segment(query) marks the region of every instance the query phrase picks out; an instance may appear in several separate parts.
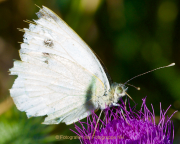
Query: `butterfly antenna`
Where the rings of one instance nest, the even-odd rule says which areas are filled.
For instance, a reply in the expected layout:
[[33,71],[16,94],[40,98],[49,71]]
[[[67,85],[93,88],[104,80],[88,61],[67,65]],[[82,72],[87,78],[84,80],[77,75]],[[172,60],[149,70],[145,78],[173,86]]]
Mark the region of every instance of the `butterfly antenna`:
[[136,87],[136,86],[129,84],[125,84],[128,85],[137,89],[138,90],[140,90],[140,87]]
[[173,66],[176,64],[174,63],[172,63],[166,66],[160,67],[146,72],[138,75],[130,79],[123,84],[125,85],[130,81],[138,77],[143,75],[154,71],[160,69]]
[[93,138],[98,124],[100,118],[103,110],[102,109],[99,115],[98,119],[95,126],[94,132],[92,138]]

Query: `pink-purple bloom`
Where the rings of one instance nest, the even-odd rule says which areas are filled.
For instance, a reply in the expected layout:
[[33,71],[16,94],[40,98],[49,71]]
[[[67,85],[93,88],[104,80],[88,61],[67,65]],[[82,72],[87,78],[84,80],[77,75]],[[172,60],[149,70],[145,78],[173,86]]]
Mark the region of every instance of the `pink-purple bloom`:
[[[90,116],[87,118],[87,122],[78,122],[82,125],[80,127],[76,125],[75,126],[77,132],[74,131],[80,138],[81,143],[84,144],[171,144],[173,143],[174,135],[174,129],[173,124],[169,117],[165,116],[167,112],[167,111],[170,107],[165,111],[164,112],[161,108],[161,103],[160,106],[160,117],[159,122],[157,125],[155,122],[155,115],[154,110],[152,105],[152,112],[148,109],[145,102],[146,102],[146,97],[143,101],[140,111],[136,111],[135,108],[131,108],[129,104],[129,110],[126,110],[124,103],[122,101],[121,108],[119,107],[108,108],[104,111],[105,113],[105,118],[104,122],[101,118],[97,126],[94,136],[93,135],[96,123],[97,123],[98,116],[94,113]],[[123,113],[122,115],[122,111],[123,109]]]

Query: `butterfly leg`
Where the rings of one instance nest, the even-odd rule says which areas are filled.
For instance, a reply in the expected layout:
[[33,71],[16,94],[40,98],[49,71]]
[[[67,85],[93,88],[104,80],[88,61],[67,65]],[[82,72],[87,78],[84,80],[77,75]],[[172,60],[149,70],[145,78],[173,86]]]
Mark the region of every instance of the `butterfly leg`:
[[127,101],[127,95],[124,97],[126,97],[125,100],[124,104],[125,102],[125,110],[127,110],[127,105],[126,107]]
[[103,110],[102,109],[99,115],[98,119],[95,126],[94,132],[92,136],[93,139],[98,123],[100,118]]

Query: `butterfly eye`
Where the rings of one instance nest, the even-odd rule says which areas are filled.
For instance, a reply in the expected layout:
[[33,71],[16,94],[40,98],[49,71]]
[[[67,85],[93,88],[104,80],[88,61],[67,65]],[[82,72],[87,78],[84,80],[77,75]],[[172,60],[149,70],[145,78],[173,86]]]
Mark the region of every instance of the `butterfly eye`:
[[121,94],[123,91],[122,87],[119,87],[119,85],[116,89],[116,93],[119,94]]

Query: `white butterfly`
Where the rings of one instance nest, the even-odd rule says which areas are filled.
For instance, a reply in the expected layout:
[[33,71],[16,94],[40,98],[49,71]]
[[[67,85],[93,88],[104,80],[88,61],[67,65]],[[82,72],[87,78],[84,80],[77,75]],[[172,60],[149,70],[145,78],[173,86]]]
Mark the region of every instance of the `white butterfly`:
[[29,29],[24,28],[23,31],[25,31],[24,37],[24,41],[21,45],[20,53],[21,61],[14,61],[14,67],[10,69],[11,75],[18,75],[18,77],[10,90],[10,93],[18,109],[26,112],[28,117],[32,117],[48,115],[45,119],[44,124],[57,124],[64,121],[67,124],[71,124],[86,117],[91,114],[92,110],[100,109],[104,109],[108,106],[116,105],[119,99],[126,94],[126,89],[123,84],[111,83],[110,77],[106,71],[105,68],[93,52],[83,40],[59,17],[49,9],[43,6],[43,8],[36,15],[40,18],[29,24]]

